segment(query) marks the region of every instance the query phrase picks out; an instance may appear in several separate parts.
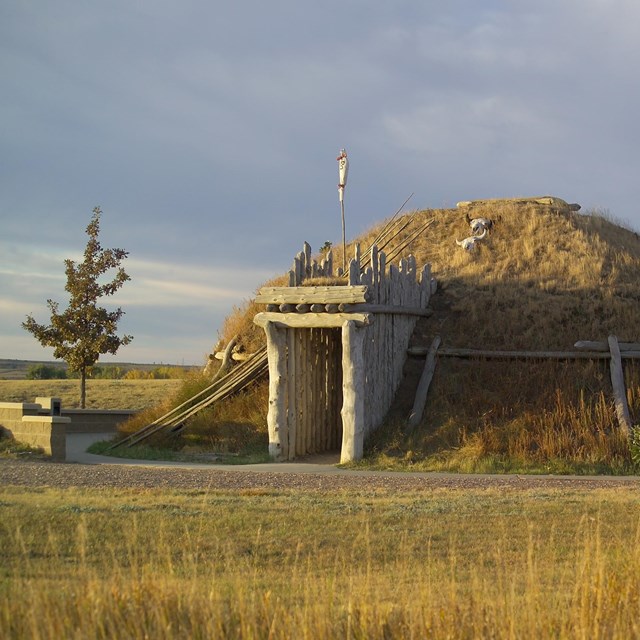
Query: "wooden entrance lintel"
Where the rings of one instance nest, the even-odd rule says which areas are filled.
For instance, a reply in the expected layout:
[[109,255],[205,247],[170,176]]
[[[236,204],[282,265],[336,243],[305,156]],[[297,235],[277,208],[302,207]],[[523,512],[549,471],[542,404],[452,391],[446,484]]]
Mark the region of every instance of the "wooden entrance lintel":
[[333,314],[323,313],[291,313],[263,312],[257,314],[254,319],[254,323],[264,328],[268,323],[272,323],[281,328],[342,328],[343,324],[348,321],[353,321],[357,327],[366,326],[372,323],[373,319],[373,314],[369,313],[337,313]]

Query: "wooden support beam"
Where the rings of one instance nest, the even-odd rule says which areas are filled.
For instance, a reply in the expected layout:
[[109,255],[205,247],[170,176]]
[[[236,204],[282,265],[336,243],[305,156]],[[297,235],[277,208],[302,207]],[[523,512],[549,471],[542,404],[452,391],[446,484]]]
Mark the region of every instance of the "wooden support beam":
[[368,289],[365,285],[339,285],[329,286],[265,287],[261,288],[254,302],[261,304],[309,304],[318,303],[322,304],[337,303],[363,303],[368,301],[370,297]]
[[619,425],[623,434],[628,438],[632,428],[632,424],[626,397],[626,390],[620,350],[616,336],[612,335],[608,337],[611,360],[610,363],[610,372],[614,398],[614,402]]
[[264,328],[267,340],[267,352],[269,371],[269,401],[267,417],[269,440],[268,450],[271,457],[277,461],[286,460],[289,454],[288,445],[287,390],[286,332],[278,328],[272,323],[265,323]]
[[338,313],[333,314],[325,313],[308,313],[304,314],[292,313],[276,313],[264,312],[257,314],[254,318],[254,323],[262,327],[271,322],[280,328],[342,328],[344,322],[349,321],[355,322],[356,326],[365,326],[371,324],[374,318],[373,314],[367,313],[348,313],[350,314]]
[[[499,359],[553,359],[557,360],[588,359],[609,359],[610,353],[594,352],[566,351],[519,351],[481,350],[461,348],[454,348],[448,347],[439,349],[438,356],[445,357],[474,358]],[[424,347],[413,347],[408,350],[408,355],[413,356],[424,357],[428,352],[428,348]]]
[[344,313],[363,312],[374,313],[416,316],[429,317],[433,315],[433,310],[429,308],[414,307],[398,306],[382,304],[365,304],[339,304],[339,310]]
[[[608,341],[589,341],[583,340],[581,341],[577,341],[574,345],[575,348],[581,350],[609,352],[610,348]],[[635,351],[640,352],[640,343],[624,342],[618,342],[619,349],[621,353],[628,351]]]
[[343,381],[343,404],[341,412],[343,428],[343,436],[341,452],[341,463],[360,460],[363,455],[364,432],[365,418],[364,414],[365,408],[364,396],[365,372],[363,353],[363,347],[364,331],[358,328],[354,320],[347,320],[342,327],[342,359]]
[[409,417],[407,425],[409,430],[413,430],[421,421],[424,413],[428,390],[434,374],[436,363],[436,356],[441,340],[440,336],[436,336],[433,341],[428,351],[424,368],[418,385],[412,410]]

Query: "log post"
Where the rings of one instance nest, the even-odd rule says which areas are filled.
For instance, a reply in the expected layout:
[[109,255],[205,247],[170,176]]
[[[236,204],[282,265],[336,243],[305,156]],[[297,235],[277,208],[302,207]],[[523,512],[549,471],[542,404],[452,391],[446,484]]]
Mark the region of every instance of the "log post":
[[626,390],[622,365],[622,360],[618,341],[616,336],[612,335],[608,337],[608,342],[611,356],[610,367],[611,380],[613,388],[614,400],[615,407],[620,429],[625,436],[629,437],[632,427],[631,419],[626,397]]
[[429,349],[426,360],[424,369],[417,388],[413,407],[408,420],[408,426],[409,430],[413,430],[421,421],[423,416],[429,387],[435,370],[437,350],[440,344],[441,340],[440,336],[436,336],[433,341]]
[[275,460],[279,461],[288,459],[287,385],[286,336],[286,330],[278,329],[271,321],[264,326],[267,342],[267,352],[269,371],[269,401],[267,419],[269,438],[269,455]]
[[341,412],[343,429],[343,435],[341,453],[341,463],[359,460],[363,457],[364,430],[364,376],[365,372],[363,354],[363,345],[364,331],[359,329],[353,321],[346,321],[342,327],[342,338],[343,404]]

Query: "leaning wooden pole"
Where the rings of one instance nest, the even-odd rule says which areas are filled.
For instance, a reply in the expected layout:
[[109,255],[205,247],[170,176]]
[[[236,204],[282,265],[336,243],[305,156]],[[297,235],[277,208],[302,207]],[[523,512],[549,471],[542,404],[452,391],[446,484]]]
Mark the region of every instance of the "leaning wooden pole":
[[613,390],[615,407],[620,429],[625,436],[629,437],[632,427],[631,419],[627,402],[623,368],[622,367],[622,360],[618,341],[616,336],[612,335],[607,338],[611,355],[610,368],[611,379]]
[[435,371],[437,351],[441,341],[440,336],[436,336],[433,341],[429,349],[426,360],[424,369],[418,385],[412,410],[409,417],[407,425],[409,430],[413,430],[421,421],[423,416],[429,387]]

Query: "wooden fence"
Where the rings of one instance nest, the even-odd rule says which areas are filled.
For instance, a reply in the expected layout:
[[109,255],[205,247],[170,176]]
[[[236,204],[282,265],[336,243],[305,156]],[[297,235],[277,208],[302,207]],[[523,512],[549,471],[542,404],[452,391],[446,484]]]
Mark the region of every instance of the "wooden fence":
[[[409,341],[418,317],[431,314],[427,306],[435,284],[428,264],[419,270],[414,258],[402,259],[398,265],[388,265],[385,253],[373,246],[362,256],[358,247],[346,273],[334,274],[331,252],[319,262],[311,259],[311,248],[307,243],[295,259],[288,287],[266,287],[260,290],[255,302],[266,304],[266,311],[256,315],[254,320],[266,332],[270,382],[268,417],[270,454],[277,460],[291,460],[299,456],[341,448],[341,462],[362,458],[364,438],[382,423],[401,381]],[[310,278],[335,278],[335,285],[304,285]]]
[[610,335],[607,341],[579,341],[574,344],[576,351],[517,351],[483,350],[464,348],[439,348],[441,338],[437,335],[430,347],[414,347],[408,350],[410,356],[426,356],[425,367],[417,390],[413,408],[408,419],[408,428],[413,429],[422,419],[429,387],[438,357],[531,360],[609,360],[610,376],[612,385],[614,405],[619,426],[621,431],[626,438],[630,437],[633,428],[627,400],[627,395],[622,364],[622,359],[640,359],[640,343],[620,342],[616,335]]

